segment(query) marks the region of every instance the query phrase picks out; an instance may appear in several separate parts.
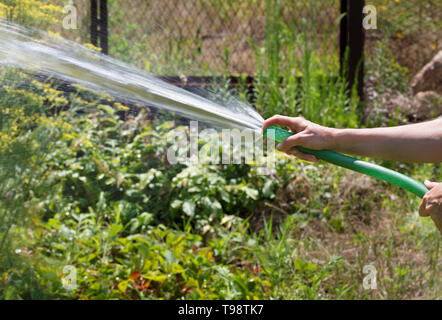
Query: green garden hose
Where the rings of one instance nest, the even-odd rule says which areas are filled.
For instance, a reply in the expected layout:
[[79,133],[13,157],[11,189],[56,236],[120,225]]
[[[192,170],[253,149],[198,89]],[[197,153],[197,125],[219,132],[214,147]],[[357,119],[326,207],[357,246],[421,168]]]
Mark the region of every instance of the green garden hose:
[[[354,171],[359,172],[378,179],[383,180],[396,185],[413,193],[422,198],[428,191],[427,187],[423,184],[405,175],[390,169],[381,166],[357,159],[329,150],[313,150],[298,146],[297,148],[303,153],[315,155],[317,158],[328,162]],[[272,126],[265,129],[264,135],[280,143],[293,134],[285,130]]]

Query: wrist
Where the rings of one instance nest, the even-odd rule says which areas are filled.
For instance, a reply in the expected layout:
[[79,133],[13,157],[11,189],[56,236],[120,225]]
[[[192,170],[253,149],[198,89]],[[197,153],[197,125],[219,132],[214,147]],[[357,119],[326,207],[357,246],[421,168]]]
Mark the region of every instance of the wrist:
[[334,151],[339,149],[339,139],[341,135],[342,129],[331,128],[327,128],[326,141],[327,149],[332,150]]

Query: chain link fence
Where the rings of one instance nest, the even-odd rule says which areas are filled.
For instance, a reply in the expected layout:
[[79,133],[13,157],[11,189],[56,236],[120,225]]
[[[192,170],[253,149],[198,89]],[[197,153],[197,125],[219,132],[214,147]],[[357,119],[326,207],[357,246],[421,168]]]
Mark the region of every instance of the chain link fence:
[[[107,0],[109,13],[109,51],[110,55],[157,74],[170,75],[256,74],[256,54],[253,44],[262,45],[266,38],[269,8],[279,1],[281,5],[281,21],[302,31],[305,25],[312,40],[320,42],[326,37],[324,26],[328,26],[329,33],[336,24],[340,15],[340,0],[313,0],[307,1],[293,0],[159,0]],[[396,62],[408,69],[411,75],[419,71],[442,47],[442,0],[419,1],[415,0],[366,0],[366,4],[375,6],[377,13],[377,30],[366,30],[365,52],[368,59],[375,58],[381,45],[389,49]],[[91,16],[91,0],[0,0],[1,16],[21,24],[55,32],[68,39],[83,43],[91,42],[90,36]],[[66,14],[61,10],[71,3],[77,8],[78,29],[72,30],[63,29],[62,21]],[[339,54],[339,27],[336,36],[328,39],[327,47],[330,54]],[[50,16],[55,16],[57,20],[52,20]]]
[[[110,51],[111,55],[136,64],[140,67],[152,68],[148,61],[164,66],[163,70],[156,65],[155,71],[164,74],[198,73],[211,74],[244,74],[253,75],[257,69],[253,44],[261,45],[265,40],[269,8],[275,1],[251,0],[135,0],[131,1],[113,0],[109,2],[109,19]],[[303,26],[311,27],[307,32],[316,38],[321,38],[325,25],[332,26],[336,24],[340,13],[340,0],[303,1],[281,0],[280,22],[299,28],[300,32]],[[329,44],[330,51],[338,53],[339,43],[335,42]]]
[[[113,0],[109,2],[110,36],[110,51],[112,55],[146,68],[146,61],[154,61],[157,66],[147,66],[163,74],[198,73],[213,74],[244,74],[253,75],[256,71],[256,62],[253,44],[261,44],[265,41],[269,7],[276,1],[250,0],[135,0],[131,1]],[[405,0],[372,0],[365,3],[376,7],[377,13],[377,29],[366,31],[366,56],[376,55],[376,49],[382,44],[388,47],[397,62],[414,74],[427,63],[442,46],[442,0],[421,1]],[[305,1],[281,0],[281,22],[296,27],[301,31],[305,25],[310,26],[308,31],[313,41],[320,43],[327,35],[323,33],[332,31],[340,16],[340,0],[317,0]],[[338,54],[339,46],[337,34],[333,42],[327,43],[329,53]]]

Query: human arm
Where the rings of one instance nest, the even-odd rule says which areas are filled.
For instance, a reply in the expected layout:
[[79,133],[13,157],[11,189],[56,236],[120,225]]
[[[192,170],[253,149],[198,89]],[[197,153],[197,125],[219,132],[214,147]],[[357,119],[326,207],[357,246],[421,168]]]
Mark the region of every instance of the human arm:
[[315,161],[316,157],[302,153],[293,147],[298,146],[317,150],[327,149],[342,153],[407,162],[442,162],[442,118],[416,124],[392,127],[360,129],[338,129],[321,126],[300,117],[293,118],[278,115],[264,121],[263,128],[273,125],[281,125],[290,128],[295,134],[287,139],[278,146],[279,150],[299,157],[308,161]]

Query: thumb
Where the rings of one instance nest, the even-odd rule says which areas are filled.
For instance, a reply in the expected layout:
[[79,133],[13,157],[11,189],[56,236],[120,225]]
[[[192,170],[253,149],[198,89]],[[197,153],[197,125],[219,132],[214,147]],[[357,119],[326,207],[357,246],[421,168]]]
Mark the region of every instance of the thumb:
[[439,183],[428,181],[430,180],[425,180],[424,183],[427,188],[431,189],[437,185]]

